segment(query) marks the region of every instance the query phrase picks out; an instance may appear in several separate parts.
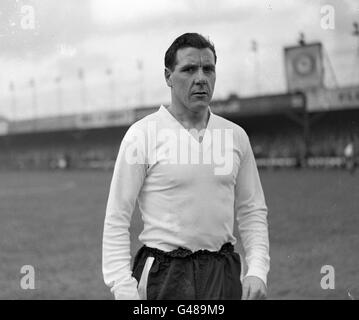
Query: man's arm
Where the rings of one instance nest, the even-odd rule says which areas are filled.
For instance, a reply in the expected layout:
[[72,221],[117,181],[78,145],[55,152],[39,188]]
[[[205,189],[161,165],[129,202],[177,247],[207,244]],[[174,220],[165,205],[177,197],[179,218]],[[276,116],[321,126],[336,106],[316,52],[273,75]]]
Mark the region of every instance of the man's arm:
[[243,131],[240,140],[240,145],[242,153],[240,166],[236,181],[235,206],[235,211],[237,215],[238,229],[244,249],[246,262],[248,267],[248,271],[243,280],[243,298],[262,298],[266,293],[267,274],[269,270],[270,257],[269,256],[269,244],[267,214],[268,210],[266,204],[255,160],[247,134]]
[[146,173],[146,169],[143,145],[139,136],[140,131],[136,131],[130,128],[123,139],[115,165],[108,199],[104,224],[103,242],[102,264],[104,280],[107,286],[109,286],[116,299],[123,299],[134,300],[139,298],[136,279],[132,277],[130,262],[131,261],[129,228],[131,219],[137,198],[142,186]]

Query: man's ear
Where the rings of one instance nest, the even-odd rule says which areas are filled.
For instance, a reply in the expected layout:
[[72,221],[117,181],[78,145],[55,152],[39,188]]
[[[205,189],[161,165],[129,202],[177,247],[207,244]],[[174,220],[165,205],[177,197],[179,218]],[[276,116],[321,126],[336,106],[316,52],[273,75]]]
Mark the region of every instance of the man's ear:
[[171,77],[172,71],[168,68],[166,67],[164,70],[164,74],[166,82],[168,86],[168,87],[172,87],[172,82]]

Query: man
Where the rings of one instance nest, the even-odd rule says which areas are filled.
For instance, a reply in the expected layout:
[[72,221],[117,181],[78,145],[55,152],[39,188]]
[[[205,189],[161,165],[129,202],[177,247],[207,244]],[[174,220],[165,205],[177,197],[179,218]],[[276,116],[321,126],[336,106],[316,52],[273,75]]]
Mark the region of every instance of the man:
[[[105,283],[109,286],[117,299],[262,299],[266,297],[266,282],[269,269],[269,251],[267,209],[255,161],[248,137],[241,127],[212,113],[209,106],[215,86],[217,57],[213,44],[197,33],[186,33],[176,39],[165,54],[165,80],[171,91],[171,103],[169,107],[161,106],[158,111],[133,124],[127,132],[121,144],[112,179],[105,218],[103,241],[103,271]],[[144,224],[144,229],[138,238],[144,245],[136,255],[132,272],[130,265],[130,253],[129,226],[137,199]],[[248,271],[241,283],[241,261],[239,255],[232,249],[236,241],[233,230],[235,216],[238,223],[239,232],[245,252]]]
[[352,136],[353,135],[351,135],[348,142],[345,147],[344,149],[344,153],[345,167],[352,175],[355,171],[356,162],[355,164],[354,146],[354,140]]

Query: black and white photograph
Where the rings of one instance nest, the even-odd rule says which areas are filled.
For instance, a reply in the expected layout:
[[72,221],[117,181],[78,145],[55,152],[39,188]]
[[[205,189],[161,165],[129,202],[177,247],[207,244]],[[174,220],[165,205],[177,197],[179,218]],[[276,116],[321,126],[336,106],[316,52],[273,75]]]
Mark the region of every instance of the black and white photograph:
[[[135,300],[139,302],[129,312],[133,317],[166,318],[175,313],[180,317],[224,315],[227,300],[359,300],[359,2],[355,0],[99,0],[0,0],[0,300]],[[166,305],[147,306],[145,300],[188,301],[172,309]]]

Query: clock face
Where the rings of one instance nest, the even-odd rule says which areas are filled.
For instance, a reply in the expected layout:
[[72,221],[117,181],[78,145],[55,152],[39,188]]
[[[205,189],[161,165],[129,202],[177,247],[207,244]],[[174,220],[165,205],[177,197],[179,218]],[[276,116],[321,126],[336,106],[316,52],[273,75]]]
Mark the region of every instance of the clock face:
[[314,58],[310,55],[301,53],[294,58],[293,63],[294,68],[297,74],[302,75],[307,75],[311,74],[314,70],[315,64]]

